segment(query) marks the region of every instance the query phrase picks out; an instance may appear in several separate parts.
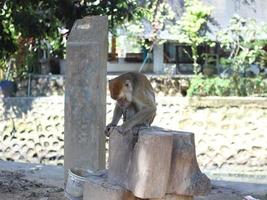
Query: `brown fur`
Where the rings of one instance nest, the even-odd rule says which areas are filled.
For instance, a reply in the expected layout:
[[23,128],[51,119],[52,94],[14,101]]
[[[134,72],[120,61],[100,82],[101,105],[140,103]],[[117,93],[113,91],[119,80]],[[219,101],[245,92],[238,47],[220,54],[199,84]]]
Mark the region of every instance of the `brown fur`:
[[149,81],[145,75],[141,73],[135,72],[128,72],[117,77],[109,81],[109,86],[111,98],[118,101],[114,110],[112,122],[108,125],[106,129],[106,133],[109,132],[110,127],[116,126],[122,115],[124,118],[122,126],[120,127],[122,132],[126,131],[136,126],[144,125],[146,126],[150,126],[155,116],[156,112],[156,108],[155,95],[152,87]]
[[112,79],[114,80],[109,81],[109,86],[110,94],[112,99],[117,100],[119,95],[121,91],[123,86],[123,82],[120,80]]

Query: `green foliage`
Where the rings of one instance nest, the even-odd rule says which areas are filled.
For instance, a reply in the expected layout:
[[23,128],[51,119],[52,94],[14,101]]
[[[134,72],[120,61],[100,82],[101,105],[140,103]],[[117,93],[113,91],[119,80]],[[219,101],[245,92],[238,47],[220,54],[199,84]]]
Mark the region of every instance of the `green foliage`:
[[190,81],[190,86],[187,92],[189,96],[229,96],[230,94],[230,90],[231,84],[229,80],[227,79],[222,79],[218,77],[212,78],[206,78],[201,76],[197,76]]
[[[133,0],[115,0],[117,1],[112,0],[108,0],[106,1],[100,1],[100,4],[98,5],[101,9],[101,15],[107,15],[109,19],[110,24],[109,22],[111,32],[114,34],[116,34],[116,30],[122,23],[126,21],[130,21],[134,19],[134,17],[136,14],[140,14],[138,8],[138,4],[137,1]],[[138,11],[137,13],[134,12]]]
[[196,74],[200,73],[200,67],[197,62],[199,58],[197,51],[198,46],[204,44],[208,44],[212,47],[214,44],[207,35],[208,29],[207,24],[211,21],[210,17],[212,9],[213,8],[204,4],[199,0],[185,0],[185,10],[181,18],[174,26],[170,27],[170,32],[176,36],[176,40],[180,43],[184,43],[191,46],[194,69],[194,73]]
[[25,75],[31,68],[38,66],[38,60],[42,56],[41,52],[44,48],[43,43],[47,40],[51,45],[50,54],[63,59],[64,49],[63,37],[59,33],[58,28],[63,26],[57,17],[57,2],[52,0],[44,1],[23,1],[15,0],[13,1],[2,1],[0,4],[1,11],[0,18],[2,22],[0,25],[0,32],[3,33],[0,38],[1,42],[0,51],[1,67],[4,72],[8,71],[9,64],[10,59],[16,58],[16,67],[13,66],[10,70],[10,73],[15,79]]
[[219,77],[214,77],[210,78],[201,76],[197,76],[191,80],[190,87],[188,91],[189,96],[267,96],[267,80],[260,76],[253,78],[244,77],[248,69],[252,64],[265,65],[266,52],[262,49],[266,45],[266,41],[262,39],[266,36],[267,33],[266,24],[258,24],[255,20],[245,19],[235,15],[230,21],[230,25],[225,29],[218,32],[217,39],[221,45],[221,47],[230,52],[228,57],[220,60],[225,67],[230,67],[232,71],[232,74],[227,80]]
[[187,91],[188,96],[267,96],[267,80],[262,78],[263,77],[251,78],[244,78],[246,77],[240,78],[240,80],[239,86],[241,93],[241,95],[238,93],[233,83],[233,79],[225,79],[218,77],[209,78],[201,76],[197,76],[191,80],[189,89]]
[[180,21],[179,22],[180,30],[179,30],[182,35],[180,36],[183,43],[191,44],[194,43],[201,44],[205,42],[210,41],[209,40],[206,35],[207,27],[207,23],[209,20],[210,15],[212,10],[213,9],[209,6],[204,5],[201,1],[197,0],[185,0],[185,11],[182,16]]
[[2,60],[2,65],[0,66],[3,66],[3,60],[7,58],[16,51],[17,47],[17,43],[16,42],[17,36],[14,29],[14,25],[11,22],[12,18],[11,17],[11,9],[6,6],[5,6],[4,2],[1,2],[0,5],[0,22],[1,20],[0,27],[0,60]]
[[[119,0],[115,1],[111,0],[104,1],[92,0],[85,1],[81,0],[76,1],[64,0],[45,0],[40,1],[31,0],[27,1],[15,0],[11,1],[0,1],[0,22],[0,67],[5,71],[7,71],[8,62],[12,57],[17,59],[16,68],[19,72],[13,73],[19,75],[24,74],[34,67],[38,65],[39,59],[43,57],[42,52],[48,51],[49,55],[54,57],[63,58],[65,54],[65,47],[66,37],[59,33],[59,28],[66,28],[70,30],[73,24],[76,20],[88,15],[107,15],[109,19],[110,31],[114,34],[117,26],[121,25],[124,21],[133,19],[133,15],[141,15],[143,12],[137,12],[138,5],[136,0]],[[43,45],[48,43],[50,45]]]
[[10,8],[11,10],[12,23],[13,23],[16,29],[21,35],[24,38],[34,37],[37,38],[44,38],[48,35],[50,35],[57,31],[58,26],[59,27],[60,23],[56,16],[56,11],[55,7],[56,5],[54,1],[32,1],[28,2],[15,0],[16,1],[7,1],[6,6]]
[[227,59],[222,59],[221,63],[228,66],[232,69],[233,73],[231,77],[235,88],[239,96],[243,95],[242,86],[243,83],[241,79],[240,74],[244,74],[251,65],[252,64],[256,64],[260,65],[263,59],[267,55],[263,48],[267,43],[267,42],[261,38],[266,37],[267,31],[266,24],[258,24],[255,20],[249,19],[244,19],[236,15],[230,21],[230,25],[225,29],[219,32],[217,37],[222,47],[231,52]]
[[131,22],[126,24],[125,28],[129,34],[130,39],[137,39],[141,42],[139,43],[146,48],[152,50],[153,44],[157,44],[165,42],[160,36],[160,33],[166,28],[166,24],[172,20],[173,20],[175,15],[172,9],[168,3],[160,0],[154,1],[147,1],[145,2],[137,8],[137,13]]
[[236,15],[230,20],[230,24],[227,28],[219,32],[217,38],[220,43],[222,47],[231,52],[230,53],[226,63],[224,59],[224,63],[230,65],[236,74],[237,73],[243,72],[252,64],[257,63],[259,58],[267,53],[263,49],[267,42],[261,39],[266,36],[267,33],[266,24],[258,24],[255,20],[251,19],[244,19]]

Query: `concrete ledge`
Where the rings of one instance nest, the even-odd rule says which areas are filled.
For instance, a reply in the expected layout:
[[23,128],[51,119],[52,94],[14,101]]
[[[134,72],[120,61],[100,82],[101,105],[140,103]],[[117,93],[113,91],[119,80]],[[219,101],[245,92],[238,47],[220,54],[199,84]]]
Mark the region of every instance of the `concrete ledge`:
[[246,107],[250,107],[255,108],[253,107],[262,108],[267,108],[267,98],[265,97],[192,97],[187,99],[188,101],[188,105],[194,107],[211,107],[215,108],[220,107],[241,107],[239,106]]
[[157,102],[166,102],[166,106],[168,104],[180,105],[185,107],[200,108],[210,108],[229,107],[238,107],[259,108],[267,108],[267,98],[265,97],[219,97],[215,96],[209,97],[175,97],[161,96],[157,96],[156,98]]
[[117,185],[107,181],[107,174],[104,174],[100,176],[91,175],[85,183],[84,188],[83,196],[83,200],[136,200],[136,199],[131,192]]

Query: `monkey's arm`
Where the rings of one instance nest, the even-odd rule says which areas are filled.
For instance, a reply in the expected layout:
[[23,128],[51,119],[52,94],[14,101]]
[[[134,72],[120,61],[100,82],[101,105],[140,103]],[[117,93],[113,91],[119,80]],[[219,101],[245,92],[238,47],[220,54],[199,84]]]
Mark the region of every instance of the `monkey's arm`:
[[116,126],[118,123],[123,113],[123,110],[116,104],[115,108],[114,109],[112,120],[110,124],[114,126]]
[[146,124],[150,125],[152,122],[156,114],[156,106],[154,105],[148,105],[150,106],[143,107],[130,119],[126,121],[122,124],[122,128],[125,132],[126,131],[132,128],[137,125]]
[[123,110],[116,104],[115,108],[114,109],[113,115],[111,123],[109,123],[106,127],[105,131],[105,135],[109,137],[110,133],[110,132],[112,129],[112,127],[116,126],[118,123],[123,113]]

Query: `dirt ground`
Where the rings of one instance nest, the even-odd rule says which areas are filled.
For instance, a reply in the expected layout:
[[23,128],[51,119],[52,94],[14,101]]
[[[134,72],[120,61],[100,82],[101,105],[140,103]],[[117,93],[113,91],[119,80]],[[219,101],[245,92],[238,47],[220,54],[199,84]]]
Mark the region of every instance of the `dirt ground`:
[[[216,186],[212,186],[212,190],[210,194],[208,196],[202,197],[197,197],[194,199],[199,200],[245,200],[245,198],[244,197],[248,195],[243,194],[240,192],[230,188],[220,187]],[[263,200],[267,200],[267,196],[265,196],[253,195],[254,198],[258,200],[258,199]]]
[[[63,188],[45,184],[41,183],[36,180],[31,180],[22,173],[20,172],[0,171],[0,200],[61,200],[65,199],[64,196],[64,192]],[[204,197],[200,197],[194,198],[197,200],[242,200],[244,196],[238,192],[231,189],[217,186],[212,186],[212,192],[208,196]],[[263,200],[267,200],[267,196],[253,196],[256,198]]]
[[35,180],[28,180],[24,174],[17,172],[4,171],[0,171],[0,200],[55,200],[59,200],[64,199],[64,192],[63,188],[55,187],[57,186],[46,185],[42,183],[39,183]]

